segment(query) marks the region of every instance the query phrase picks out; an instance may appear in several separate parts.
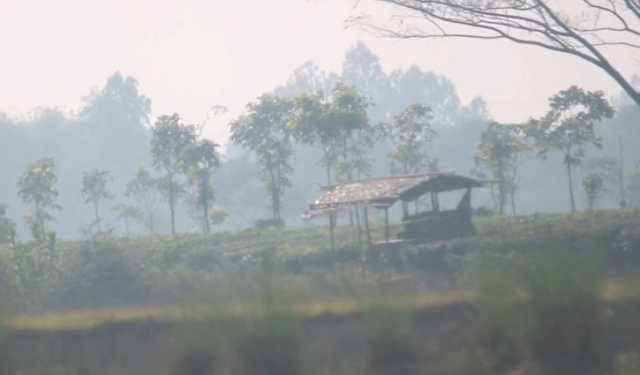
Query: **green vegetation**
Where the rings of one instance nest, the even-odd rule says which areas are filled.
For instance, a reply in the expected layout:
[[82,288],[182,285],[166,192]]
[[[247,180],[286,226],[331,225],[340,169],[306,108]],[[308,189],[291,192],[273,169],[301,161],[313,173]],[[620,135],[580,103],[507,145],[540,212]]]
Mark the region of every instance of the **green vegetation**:
[[485,168],[490,172],[494,183],[491,184],[492,195],[494,195],[494,185],[497,185],[497,199],[494,198],[496,210],[501,215],[505,213],[505,207],[510,197],[510,202],[513,216],[516,216],[516,210],[515,195],[517,188],[517,173],[519,164],[522,154],[529,149],[523,136],[521,127],[514,125],[502,125],[493,121],[481,135],[481,140],[477,150],[477,154],[475,158],[477,166]]
[[100,203],[104,200],[113,197],[109,190],[109,183],[111,182],[112,178],[109,171],[94,170],[83,173],[82,185],[82,189],[81,193],[85,203],[93,206],[95,220],[91,226],[96,228],[97,233],[101,233],[101,223],[102,219],[100,215]]
[[602,92],[590,92],[573,85],[569,89],[561,91],[549,99],[550,109],[546,115],[539,119],[532,119],[524,129],[526,134],[534,140],[541,156],[545,157],[549,151],[555,151],[561,153],[567,174],[567,178],[572,214],[577,211],[574,193],[573,180],[573,171],[575,166],[579,165],[585,156],[585,147],[589,145],[602,148],[602,141],[595,133],[595,124],[605,119],[613,117],[614,111]]
[[[119,303],[138,303],[145,299],[134,293],[129,302],[112,300],[103,307],[55,313],[20,314],[9,321],[7,341],[14,362],[35,371],[39,364],[17,354],[23,346],[39,340],[34,355],[49,365],[73,371],[80,366],[139,366],[149,373],[161,365],[167,371],[217,371],[302,374],[330,371],[334,373],[428,373],[503,373],[539,369],[546,374],[622,374],[637,371],[634,359],[640,345],[633,331],[640,303],[640,279],[637,274],[640,214],[636,211],[586,213],[576,216],[540,216],[521,219],[497,218],[479,219],[480,236],[438,245],[414,245],[353,257],[349,253],[360,254],[364,250],[344,248],[326,263],[327,249],[322,246],[322,232],[276,229],[233,234],[117,241],[128,250],[107,247],[107,242],[94,243],[95,250],[75,242],[60,242],[58,263],[72,265],[74,253],[84,267],[66,270],[65,275],[84,271],[75,299],[95,298],[94,303],[152,286],[176,288],[183,294],[185,282],[189,277],[205,286],[199,299],[160,307],[112,308]],[[94,348],[82,356],[61,357],[45,348],[60,344],[69,353],[79,353],[78,333]],[[306,252],[273,252],[274,247],[292,241],[311,245]],[[198,267],[209,268],[207,274],[223,272],[212,265],[221,262],[231,271],[208,281],[198,277]],[[227,248],[219,257],[207,259],[204,255],[223,252],[206,246],[220,242]],[[128,352],[112,352],[108,343],[141,348]],[[254,242],[252,249],[231,248],[241,243],[250,245],[253,235],[273,242]],[[146,355],[160,351],[171,354],[158,361],[146,361]],[[153,276],[148,269],[158,267],[151,283],[140,285],[140,276]],[[172,273],[184,270],[178,284],[171,285]],[[109,364],[102,364],[97,354],[113,359]],[[451,285],[444,281],[453,274],[458,275]],[[144,345],[138,345],[140,337],[147,337]],[[49,284],[57,279],[47,274]],[[137,252],[146,245],[145,254]]]
[[51,213],[52,210],[60,210],[63,208],[57,204],[56,199],[58,196],[58,192],[55,187],[57,181],[57,177],[55,173],[55,161],[50,158],[43,158],[29,166],[18,182],[19,194],[24,203],[30,206],[30,211],[26,218],[29,224],[33,238],[37,241],[44,241],[47,237],[47,222],[52,221],[54,218]]
[[151,147],[154,167],[163,174],[158,180],[158,187],[166,196],[170,213],[171,233],[174,237],[176,233],[175,213],[177,202],[184,193],[184,188],[179,179],[185,171],[185,167],[186,161],[184,157],[187,151],[196,141],[196,128],[192,125],[186,125],[182,123],[179,115],[174,113],[172,116],[165,115],[158,118],[153,129],[153,134],[151,142]]
[[291,172],[290,160],[292,153],[292,134],[288,123],[290,119],[293,103],[289,100],[269,95],[264,95],[259,98],[257,103],[251,103],[247,105],[247,113],[238,119],[230,125],[232,141],[245,147],[256,153],[261,167],[262,177],[270,197],[273,223],[277,225],[283,223],[281,215],[282,201],[286,187],[290,187],[291,183],[288,176]]

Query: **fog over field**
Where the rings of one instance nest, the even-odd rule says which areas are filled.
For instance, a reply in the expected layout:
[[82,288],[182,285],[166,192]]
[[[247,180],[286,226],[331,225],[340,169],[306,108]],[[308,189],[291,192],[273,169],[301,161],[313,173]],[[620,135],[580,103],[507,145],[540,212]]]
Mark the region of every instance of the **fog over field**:
[[0,375],[214,375],[630,375],[640,371],[640,0],[273,0],[233,1],[191,0],[0,0]]
[[[548,51],[496,41],[383,38],[347,21],[364,13],[383,23],[401,12],[376,3],[333,0],[279,0],[277,4],[266,2],[245,3],[124,1],[92,3],[68,0],[56,2],[3,1],[3,21],[0,25],[0,41],[5,56],[0,71],[0,108],[7,123],[23,124],[3,135],[6,179],[0,189],[11,216],[20,218],[24,209],[17,198],[15,183],[27,164],[47,155],[55,158],[61,171],[59,191],[64,207],[53,224],[64,237],[77,237],[91,222],[91,212],[76,199],[82,170],[91,167],[89,160],[95,159],[99,168],[112,172],[114,193],[122,195],[124,186],[138,168],[149,165],[147,129],[162,115],[178,113],[185,123],[205,125],[201,135],[221,145],[227,160],[214,178],[217,204],[231,215],[221,228],[244,228],[268,213],[265,194],[255,173],[251,153],[228,146],[229,122],[242,114],[246,104],[267,92],[296,95],[311,88],[295,82],[295,71],[310,61],[318,75],[352,84],[373,101],[369,109],[373,121],[386,121],[413,102],[421,102],[435,108],[434,128],[444,128],[432,147],[442,169],[466,174],[474,165],[474,153],[482,128],[488,119],[504,123],[522,122],[545,113],[549,96],[576,83],[587,90],[603,90],[618,108],[631,104],[612,79],[586,62]],[[293,156],[293,184],[283,208],[287,221],[299,226],[299,217],[323,183],[321,168],[301,170],[300,166],[317,161],[316,149],[300,146]],[[535,171],[562,175],[561,163],[541,162],[531,154],[528,174],[522,174],[521,209],[526,212],[563,210],[558,193],[539,199],[554,188]],[[130,120],[132,126],[107,125],[120,109],[102,108],[95,95],[109,90],[106,83],[116,72],[136,86],[136,94],[149,101],[139,108],[139,118]],[[609,56],[626,76],[632,76],[638,67],[634,49],[613,48]],[[374,177],[388,174],[388,149],[383,145],[372,149]],[[184,231],[194,231],[185,208],[178,209]],[[615,143],[618,131],[603,125],[605,139]],[[402,81],[402,71],[424,74],[422,87],[410,74]],[[255,207],[250,215],[237,205],[248,198]],[[235,182],[243,172],[250,176],[239,192]],[[158,213],[158,226],[167,230],[166,213]],[[491,206],[487,194],[480,195],[480,205]],[[105,218],[115,227],[115,220],[108,211]],[[222,106],[227,110],[214,114],[211,108]],[[629,169],[637,162],[632,156],[626,164]],[[21,236],[28,232],[18,219]],[[465,131],[465,123],[477,123]],[[618,154],[614,148],[604,152]]]

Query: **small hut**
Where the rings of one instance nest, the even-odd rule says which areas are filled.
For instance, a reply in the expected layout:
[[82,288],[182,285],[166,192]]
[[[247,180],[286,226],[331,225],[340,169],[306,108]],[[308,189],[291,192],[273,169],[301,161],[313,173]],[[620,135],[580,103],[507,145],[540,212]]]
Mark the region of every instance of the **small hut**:
[[[399,240],[420,241],[442,240],[471,235],[475,233],[471,220],[471,193],[473,188],[484,187],[484,182],[468,177],[452,173],[429,173],[431,174],[396,176],[370,179],[325,187],[321,197],[313,203],[305,213],[304,218],[309,219],[321,216],[329,216],[332,245],[334,248],[334,232],[337,216],[343,212],[363,211],[364,221],[367,240],[371,244],[368,209],[373,208],[384,211],[385,223],[385,242],[390,242],[389,227],[389,209],[398,202],[402,202],[402,229]],[[439,193],[460,190],[464,192],[456,208],[451,210],[440,210]],[[417,202],[427,199],[429,210],[420,212]],[[410,213],[411,202],[415,212]]]

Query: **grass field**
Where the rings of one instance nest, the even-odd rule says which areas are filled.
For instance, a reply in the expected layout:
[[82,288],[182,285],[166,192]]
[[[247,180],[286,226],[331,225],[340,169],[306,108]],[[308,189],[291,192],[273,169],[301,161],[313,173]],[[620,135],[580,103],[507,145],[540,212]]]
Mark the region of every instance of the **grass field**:
[[[11,329],[52,331],[61,330],[82,330],[94,328],[104,324],[143,321],[151,321],[172,322],[207,319],[213,316],[222,315],[244,317],[256,315],[265,308],[262,304],[242,304],[214,306],[205,305],[173,306],[138,308],[82,310],[64,312],[27,315],[19,315],[8,320],[5,325]],[[386,297],[382,300],[374,298],[352,299],[338,298],[294,304],[281,308],[303,317],[311,317],[325,315],[335,315],[354,314],[370,306],[380,305],[401,310],[418,310],[442,307],[448,305],[473,303],[477,295],[471,290],[456,290],[455,291],[435,292],[427,294]],[[608,303],[627,303],[640,302],[640,279],[631,279],[605,282],[602,292],[602,298]]]
[[[199,361],[223,367],[227,373],[259,374],[239,367],[238,356],[249,355],[248,361],[266,361],[260,368],[282,356],[284,362],[301,364],[292,374],[370,374],[389,363],[408,361],[423,374],[498,374],[509,370],[538,375],[535,366],[554,365],[536,348],[553,347],[571,359],[584,330],[606,342],[607,374],[626,375],[640,372],[640,342],[638,338],[640,301],[640,217],[638,211],[616,211],[574,215],[539,215],[517,218],[476,218],[479,236],[447,242],[366,249],[356,244],[352,227],[339,228],[341,248],[333,254],[326,247],[325,229],[284,229],[170,238],[113,239],[94,243],[61,242],[55,256],[30,244],[1,254],[19,265],[6,274],[19,281],[16,296],[39,302],[41,297],[55,298],[58,305],[48,302],[21,309],[6,319],[0,354],[0,370],[5,354],[9,373],[36,374],[200,374],[175,370]],[[553,332],[538,346],[531,332]],[[597,329],[606,321],[606,335]],[[289,348],[285,353],[274,351],[278,347]],[[147,298],[158,294],[172,298]]]

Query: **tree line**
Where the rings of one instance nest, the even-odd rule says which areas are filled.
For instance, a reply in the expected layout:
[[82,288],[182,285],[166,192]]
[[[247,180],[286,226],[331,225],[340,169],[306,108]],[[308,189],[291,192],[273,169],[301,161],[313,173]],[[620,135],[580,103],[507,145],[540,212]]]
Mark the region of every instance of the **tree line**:
[[[257,182],[261,183],[266,195],[271,218],[260,222],[265,225],[283,223],[285,207],[300,207],[300,194],[295,189],[309,190],[308,174],[313,174],[325,186],[383,174],[415,174],[451,168],[463,173],[475,163],[474,174],[491,182],[493,209],[503,215],[508,207],[516,214],[516,192],[522,192],[521,177],[532,175],[518,170],[537,155],[554,161],[561,154],[567,180],[570,210],[576,210],[576,168],[582,170],[582,185],[588,207],[594,207],[604,194],[616,187],[628,193],[625,204],[635,205],[639,183],[634,173],[625,184],[620,177],[621,161],[610,157],[590,158],[591,150],[603,147],[603,140],[596,134],[595,125],[613,115],[613,110],[602,94],[573,87],[555,95],[545,116],[518,124],[501,124],[492,121],[481,98],[476,98],[466,108],[461,105],[451,81],[414,66],[386,74],[382,69],[378,58],[361,42],[347,52],[341,75],[326,73],[310,62],[300,65],[287,83],[247,104],[244,112],[230,123],[231,142],[227,149],[240,148],[243,155],[254,154],[248,162],[242,158],[223,157],[216,143],[203,138],[201,126],[184,123],[178,114],[162,116],[150,124],[150,100],[138,92],[136,80],[115,73],[103,88],[88,95],[78,117],[79,127],[54,110],[42,111],[32,129],[54,139],[59,133],[75,145],[85,145],[81,158],[74,161],[82,172],[69,178],[69,166],[57,163],[67,157],[64,150],[52,153],[46,143],[34,144],[34,149],[50,157],[33,162],[21,173],[11,172],[11,179],[23,181],[16,191],[29,210],[26,221],[34,238],[44,241],[48,235],[50,222],[75,201],[61,201],[58,192],[76,191],[80,202],[91,208],[92,219],[86,231],[93,234],[108,231],[104,224],[106,202],[114,203],[111,211],[128,233],[131,223],[143,224],[151,234],[167,223],[174,235],[178,230],[176,224],[185,208],[206,234],[229,215],[213,204],[215,200],[239,192],[246,194],[244,183],[251,177],[251,197],[243,196],[239,202],[241,211],[251,200],[253,220],[256,216],[254,206],[260,203]],[[18,154],[16,138],[18,127],[4,127],[0,115],[0,131],[9,136],[0,138],[0,146],[10,154]],[[0,211],[1,238],[15,238],[15,222],[9,219],[4,205]],[[104,164],[105,148],[117,145],[137,152],[108,154],[112,161]],[[54,181],[50,189],[36,192],[26,186],[34,181]],[[226,174],[217,180],[216,185],[225,187],[223,195],[215,196],[212,181],[217,170]],[[624,123],[635,121],[627,109],[620,114]],[[127,181],[123,190],[116,195],[114,181]],[[157,206],[163,200],[168,215],[158,215]],[[63,179],[57,181],[56,167],[61,165]],[[468,164],[454,163],[453,159],[470,160]],[[296,205],[292,204],[289,193],[296,193]],[[470,119],[473,126],[460,126]],[[479,139],[480,143],[474,153],[474,143]],[[230,217],[241,214],[235,208]],[[77,206],[66,212],[78,213]],[[384,170],[379,162],[386,159]]]
[[[437,135],[432,125],[432,109],[425,103],[414,103],[387,122],[376,123],[370,120],[368,110],[372,103],[352,86],[338,82],[328,94],[320,91],[287,98],[267,93],[247,105],[244,113],[230,123],[231,141],[255,153],[269,201],[272,215],[268,225],[280,225],[284,223],[281,212],[292,169],[290,162],[294,142],[308,144],[321,150],[318,165],[326,171],[326,186],[370,177],[371,166],[368,152],[376,142],[389,141],[393,146],[389,156],[389,173],[401,175],[436,172],[438,159],[433,156],[432,144]],[[602,92],[592,92],[573,86],[549,98],[549,111],[541,118],[533,118],[522,124],[500,124],[492,121],[482,134],[476,152],[476,176],[489,179],[498,214],[504,214],[509,203],[515,216],[518,166],[523,153],[534,152],[544,159],[549,152],[560,153],[567,175],[567,185],[571,212],[576,212],[574,169],[584,162],[587,147],[602,148],[602,143],[595,130],[597,123],[614,115],[614,110]],[[175,211],[179,201],[188,197],[197,209],[203,234],[210,233],[212,223],[219,223],[226,214],[211,210],[215,196],[212,184],[212,175],[221,162],[218,144],[202,137],[198,126],[184,123],[178,114],[160,116],[152,127],[151,156],[153,172],[142,167],[126,186],[125,196],[130,202],[118,204],[112,208],[128,230],[129,221],[144,221],[150,233],[154,232],[153,206],[161,196],[166,200],[171,222],[171,234],[176,236]],[[34,240],[41,241],[52,235],[47,226],[61,206],[57,202],[55,162],[52,158],[42,158],[28,166],[17,183],[19,196],[29,208],[26,218]],[[81,195],[84,203],[91,207],[94,215],[92,230],[101,234],[101,209],[104,202],[115,198],[109,186],[113,178],[108,170],[92,169],[83,173]],[[591,171],[582,179],[590,210],[604,190],[607,177],[615,167],[615,161],[600,159],[584,165]],[[5,237],[15,242],[15,224],[6,218],[4,208],[0,213]]]

